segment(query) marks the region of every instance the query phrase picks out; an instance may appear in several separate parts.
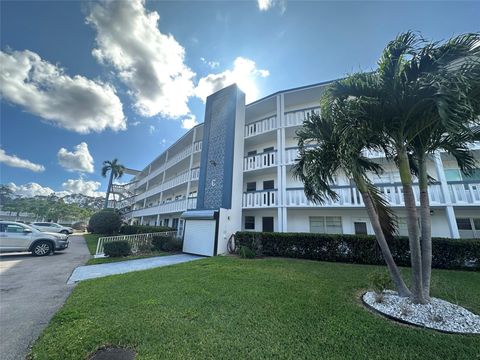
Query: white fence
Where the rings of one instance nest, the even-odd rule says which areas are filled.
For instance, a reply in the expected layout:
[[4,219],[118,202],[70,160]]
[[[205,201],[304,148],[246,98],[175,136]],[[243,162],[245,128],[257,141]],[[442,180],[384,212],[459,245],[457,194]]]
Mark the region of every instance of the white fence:
[[177,233],[176,231],[171,231],[167,232],[149,233],[143,234],[125,235],[105,237],[101,237],[98,239],[96,252],[95,257],[102,257],[104,254],[104,245],[107,243],[119,241],[126,241],[130,244],[132,253],[134,254],[138,252],[142,247],[152,246],[152,238],[156,236],[175,237]]

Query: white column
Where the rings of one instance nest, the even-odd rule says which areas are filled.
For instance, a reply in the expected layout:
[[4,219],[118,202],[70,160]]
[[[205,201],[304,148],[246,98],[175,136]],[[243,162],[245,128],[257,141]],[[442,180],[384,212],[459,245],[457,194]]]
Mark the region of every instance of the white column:
[[436,152],[433,156],[434,161],[438,179],[440,182],[441,189],[445,201],[446,209],[446,214],[450,232],[450,238],[460,238],[460,236],[453,206],[451,199],[449,190],[440,153]]
[[191,142],[192,151],[190,155],[189,170],[188,181],[187,185],[186,198],[186,210],[188,207],[188,200],[191,187],[191,172],[193,164],[194,150],[194,146],[196,139],[196,128],[194,128],[193,133],[192,144]]
[[276,145],[277,153],[277,167],[276,165],[277,173],[277,181],[276,188],[278,189],[276,194],[277,198],[277,231],[282,232],[283,230],[282,206],[283,204],[283,194],[282,189],[284,188],[284,184],[282,174],[282,167],[284,155],[284,149],[282,133],[283,128],[283,123],[281,113],[281,95],[276,95],[276,112],[277,134],[277,147]]
[[142,216],[141,215],[140,221],[140,225],[143,225],[143,221],[144,217]]
[[280,94],[278,97],[280,101],[280,115],[281,137],[281,147],[278,152],[281,152],[281,168],[282,187],[278,189],[281,194],[282,201],[281,206],[282,231],[285,232],[287,231],[287,220],[286,197],[286,190],[287,184],[286,173],[287,169],[285,152],[286,152],[286,130],[285,113],[284,94]]

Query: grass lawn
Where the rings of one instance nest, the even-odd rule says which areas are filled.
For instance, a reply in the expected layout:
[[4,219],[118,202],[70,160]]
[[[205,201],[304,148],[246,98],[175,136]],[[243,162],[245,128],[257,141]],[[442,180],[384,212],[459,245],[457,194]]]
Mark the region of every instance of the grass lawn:
[[[92,265],[97,264],[117,262],[122,261],[159,256],[171,255],[173,253],[169,253],[160,251],[153,251],[153,252],[146,254],[137,255],[133,255],[125,257],[111,258],[93,258],[87,261],[86,265]],[[98,238],[106,235],[92,234],[83,235],[87,244],[87,246],[91,254],[94,255],[96,252]]]
[[[250,358],[307,359],[478,359],[480,354],[480,336],[452,335],[400,325],[365,310],[360,304],[359,295],[368,285],[367,275],[380,267],[272,258],[257,260],[246,260],[229,257],[215,257],[183,264],[82,282],[78,284],[64,306],[54,317],[33,347],[32,359],[83,359],[104,343],[133,347],[138,353],[137,359],[202,359],[209,358],[242,359]],[[433,295],[458,303],[480,314],[480,273],[436,270],[433,274]]]

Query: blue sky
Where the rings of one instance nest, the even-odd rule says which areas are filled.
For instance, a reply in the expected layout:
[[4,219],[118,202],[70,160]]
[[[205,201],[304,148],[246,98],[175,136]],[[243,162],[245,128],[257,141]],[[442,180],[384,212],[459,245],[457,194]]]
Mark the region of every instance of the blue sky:
[[384,46],[399,33],[410,29],[418,31],[428,39],[442,40],[461,33],[479,31],[480,2],[377,2],[223,1],[202,2],[198,1],[146,2],[135,0],[111,2],[43,1],[1,1],[1,66],[0,183],[11,183],[16,192],[31,195],[59,191],[98,194],[105,190],[107,181],[99,175],[103,160],[117,158],[127,167],[141,169],[196,123],[203,121],[205,96],[236,80],[247,94],[247,100],[251,101],[280,90],[338,78],[355,71],[373,69]]

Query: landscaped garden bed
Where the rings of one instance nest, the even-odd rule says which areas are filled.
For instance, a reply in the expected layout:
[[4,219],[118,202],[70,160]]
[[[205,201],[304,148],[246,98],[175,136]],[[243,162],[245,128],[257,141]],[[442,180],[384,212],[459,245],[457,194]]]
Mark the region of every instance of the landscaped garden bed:
[[[33,347],[32,359],[83,359],[105,345],[131,348],[137,352],[137,359],[178,358],[245,358],[378,359],[476,359],[480,346],[480,335],[452,335],[400,324],[379,316],[373,316],[363,305],[359,296],[370,288],[368,275],[385,267],[290,259],[268,258],[257,260],[241,259],[233,257],[216,257],[185,264],[99,279],[80,283]],[[471,271],[433,270],[432,295],[460,305],[478,314],[480,310],[480,273]],[[411,269],[402,268],[402,272],[408,273]]]

